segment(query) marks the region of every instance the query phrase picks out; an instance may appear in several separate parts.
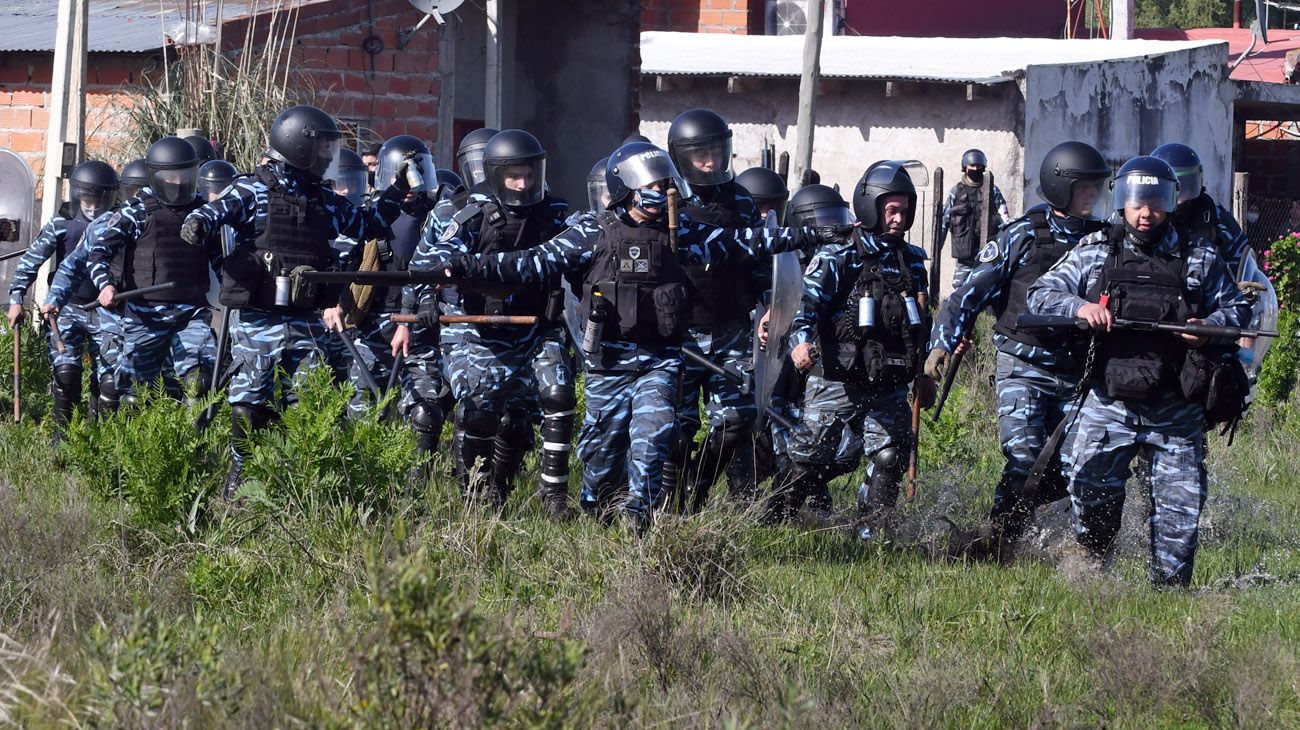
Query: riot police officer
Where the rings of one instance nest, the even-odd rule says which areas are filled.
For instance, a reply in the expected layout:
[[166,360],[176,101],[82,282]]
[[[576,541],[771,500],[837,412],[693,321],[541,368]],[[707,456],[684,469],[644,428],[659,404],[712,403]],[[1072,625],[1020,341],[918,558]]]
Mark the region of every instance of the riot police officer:
[[[1005,197],[996,185],[992,186],[991,204],[983,200],[983,184],[988,162],[985,153],[978,149],[971,149],[964,152],[961,163],[963,174],[959,182],[950,189],[942,211],[939,236],[940,245],[947,238],[948,232],[952,232],[951,254],[956,262],[952,286],[956,289],[962,285],[977,264],[976,258],[986,242],[996,234],[999,227],[1011,221]],[[989,205],[987,230],[978,230],[985,205]]]
[[790,198],[790,192],[784,178],[774,171],[764,167],[755,167],[746,170],[737,175],[735,181],[738,186],[746,190],[754,201],[759,219],[766,221],[771,216],[778,224],[784,221]]
[[486,176],[484,168],[484,159],[485,149],[488,143],[500,130],[489,128],[481,128],[470,132],[463,137],[458,147],[456,158],[458,169],[467,189],[472,189],[486,182]]
[[915,440],[911,431],[907,395],[914,381],[919,387],[913,396],[927,402],[933,395],[933,381],[918,375],[923,358],[923,336],[927,329],[925,251],[906,242],[904,235],[915,219],[916,189],[903,163],[884,160],[869,167],[854,189],[853,208],[860,229],[850,238],[819,250],[805,272],[802,309],[793,324],[791,360],[802,370],[811,370],[805,392],[802,418],[789,440],[790,466],[775,478],[768,514],[775,521],[791,517],[809,495],[828,495],[825,488],[845,428],[861,441],[868,462],[867,477],[858,494],[861,539],[871,539],[890,526],[903,474]]
[[1199,156],[1193,148],[1181,143],[1168,143],[1158,146],[1150,155],[1166,162],[1174,169],[1179,181],[1178,204],[1170,219],[1184,237],[1209,239],[1214,242],[1220,256],[1227,264],[1229,272],[1235,276],[1243,258],[1250,249],[1249,239],[1232,214],[1212,198],[1205,190],[1203,165]]
[[191,135],[183,138],[194,150],[195,154],[198,158],[201,166],[211,161],[219,159],[215,149],[211,142],[205,137],[197,135]]
[[223,160],[211,160],[202,164],[199,169],[198,182],[198,192],[201,199],[206,202],[214,201],[231,184],[238,173],[234,166]]
[[[1249,321],[1249,306],[1235,285],[1210,238],[1185,239],[1168,218],[1176,209],[1179,185],[1174,169],[1155,157],[1135,157],[1120,168],[1113,183],[1114,205],[1123,218],[1109,230],[1089,235],[1028,289],[1030,312],[1084,319],[1095,333],[1089,387],[1064,456],[1078,544],[1094,566],[1108,550],[1119,529],[1130,463],[1140,450],[1151,454],[1151,579],[1157,586],[1185,586],[1190,582],[1198,539],[1199,514],[1206,497],[1204,401],[1187,391],[1189,376],[1198,376],[1218,344],[1186,334],[1152,333],[1112,329],[1117,318],[1175,323],[1198,322],[1240,327]],[[1235,344],[1228,342],[1228,357],[1235,359]]]
[[1086,236],[1106,226],[1095,215],[1095,206],[1110,169],[1101,153],[1086,143],[1070,140],[1052,147],[1040,163],[1039,184],[1046,203],[1033,207],[981,249],[977,267],[944,303],[931,332],[926,371],[932,378],[942,378],[963,339],[972,332],[979,312],[990,307],[997,318],[992,341],[997,350],[996,382],[1000,436],[1006,463],[995,493],[990,525],[979,529],[958,547],[976,557],[1010,557],[1009,549],[1022,532],[1037,505],[1065,496],[1059,464],[1054,461],[1033,494],[1028,492],[1031,469],[1054,429],[1072,413],[1081,364],[1072,355],[1071,342],[1060,332],[1026,330],[1016,325],[1019,314],[1026,313],[1028,288]]
[[[235,229],[235,245],[223,262],[221,302],[240,311],[231,328],[232,377],[228,394],[232,409],[232,466],[222,490],[226,499],[233,499],[242,481],[242,463],[246,459],[248,438],[273,418],[277,385],[288,394],[294,373],[309,359],[325,360],[330,336],[319,314],[322,304],[337,302],[337,294],[324,287],[291,288],[289,275],[301,267],[328,269],[340,264],[330,243],[342,235],[358,241],[387,234],[388,224],[396,218],[408,189],[404,175],[398,175],[393,186],[376,198],[374,207],[357,207],[322,184],[322,177],[337,155],[343,135],[333,117],[314,107],[300,104],[283,111],[271,126],[269,154],[273,161],[236,180],[219,199],[195,209],[185,220],[182,235],[189,244],[201,246],[224,225]],[[284,373],[284,380],[277,384],[277,373]]]
[[[62,205],[59,212],[45,225],[17,264],[10,286],[9,320],[11,327],[16,326],[23,312],[22,302],[41,265],[53,256],[56,266],[67,260],[80,244],[90,223],[114,206],[120,181],[115,170],[105,162],[92,160],[76,165],[69,178],[71,199]],[[65,426],[81,397],[83,352],[88,351],[97,374],[106,368],[100,349],[95,314],[75,307],[61,313],[56,308],[42,308],[50,327],[56,327],[65,349],[59,353],[53,333],[47,332],[47,348],[53,370],[52,389],[54,404],[54,421],[57,427]],[[79,305],[94,301],[97,293],[88,281],[75,290],[71,300]],[[92,376],[92,386],[98,383]]]

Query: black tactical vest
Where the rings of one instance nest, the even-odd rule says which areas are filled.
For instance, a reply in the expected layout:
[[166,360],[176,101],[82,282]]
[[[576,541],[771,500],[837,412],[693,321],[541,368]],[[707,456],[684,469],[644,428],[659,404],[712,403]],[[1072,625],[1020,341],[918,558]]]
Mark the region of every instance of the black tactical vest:
[[[54,261],[54,266],[51,267],[48,281],[52,283],[58,265],[62,263],[81,242],[90,222],[78,211],[75,215],[68,217],[68,226],[64,236],[57,246]],[[88,275],[83,277],[77,288],[70,297],[70,301],[75,304],[85,304],[97,298],[98,291],[92,279]]]
[[[1108,299],[1108,308],[1116,318],[1177,323],[1183,323],[1190,317],[1199,316],[1198,308],[1189,303],[1186,288],[1187,245],[1181,245],[1178,251],[1163,253],[1131,249],[1115,241],[1106,259],[1101,276],[1088,294],[1087,300],[1097,302],[1105,294]],[[1129,401],[1149,401],[1179,394],[1179,378],[1188,346],[1174,334],[1116,330],[1100,337],[1094,375],[1099,387],[1110,397]]]
[[[421,220],[403,213],[391,225],[393,239],[378,242],[380,256],[378,270],[383,271],[405,271],[409,269],[409,263],[420,240],[422,226]],[[400,312],[403,286],[374,287],[373,301],[377,303],[371,306],[370,312]]]
[[[468,220],[478,219],[477,247],[474,253],[488,255],[527,249],[549,240],[564,230],[563,226],[557,225],[551,197],[547,196],[540,202],[527,208],[523,217],[517,217],[505,208],[493,201],[469,204],[461,213],[469,213],[477,208],[479,213]],[[545,316],[551,293],[559,288],[559,277],[540,285],[519,286],[504,298],[488,293],[467,290],[461,292],[461,304],[467,314],[510,315],[528,315]]]
[[221,304],[234,307],[254,306],[261,309],[289,312],[311,312],[329,296],[323,287],[315,305],[275,306],[275,277],[288,274],[301,265],[325,270],[332,267],[333,251],[330,244],[335,237],[332,213],[326,208],[321,190],[317,187],[308,195],[289,194],[271,169],[261,167],[255,175],[267,188],[265,227],[258,235],[251,250],[244,248],[237,254],[224,258]]
[[175,206],[165,204],[152,195],[141,193],[138,198],[147,213],[137,239],[128,246],[123,259],[122,286],[128,290],[175,282],[176,288],[150,295],[146,301],[154,302],[198,304],[203,302],[209,286],[209,258],[206,253],[186,243],[180,236],[180,230],[186,216],[203,204],[197,198],[185,205]]
[[[754,286],[754,263],[749,260],[724,260],[707,265],[686,265],[685,270],[694,290],[694,303],[691,314],[691,326],[712,327],[731,325],[748,319],[759,295]],[[691,221],[721,228],[733,229],[746,228],[749,224],[740,218],[736,202],[736,183],[730,181],[718,186],[707,204],[686,206],[685,211]]]
[[679,344],[686,331],[690,309],[690,294],[687,276],[671,246],[669,235],[663,228],[631,226],[612,213],[603,213],[599,220],[602,233],[583,283],[579,315],[584,322],[590,317],[593,304],[593,292],[598,290],[609,307],[603,333],[603,340],[634,342],[641,345]]
[[952,257],[960,262],[975,258],[985,241],[997,234],[998,217],[995,211],[989,210],[988,230],[983,234],[978,230],[983,202],[982,188],[970,186],[961,181],[956,187],[957,191],[952,206],[949,211],[949,228],[952,234]]
[[1184,203],[1172,216],[1173,223],[1181,236],[1188,240],[1207,240],[1217,247],[1218,229],[1219,222],[1218,207],[1208,194],[1202,193],[1195,198]]
[[[1006,286],[1001,297],[993,306],[996,322],[994,329],[1010,339],[1033,347],[1057,351],[1061,351],[1068,347],[1069,336],[1043,331],[1025,331],[1016,327],[1018,317],[1028,311],[1027,300],[1030,287],[1077,244],[1059,241],[1052,234],[1049,221],[1050,211],[1044,208],[1031,210],[1023,217],[1032,223],[1034,237],[1030,259],[1013,273],[1011,282]],[[1103,221],[1085,221],[1081,238],[1106,227]]]
[[[895,248],[901,275],[885,271],[876,263],[869,261],[859,240],[858,251],[865,263],[848,294],[848,305],[833,317],[819,322],[818,335],[823,354],[816,366],[822,377],[831,380],[864,383],[881,390],[894,389],[912,381],[918,372],[921,349],[919,339],[929,332],[918,303],[918,312],[924,320],[917,327],[909,324],[905,297],[915,296],[907,254]],[[875,302],[875,327],[868,328],[858,327],[859,301],[869,295]]]

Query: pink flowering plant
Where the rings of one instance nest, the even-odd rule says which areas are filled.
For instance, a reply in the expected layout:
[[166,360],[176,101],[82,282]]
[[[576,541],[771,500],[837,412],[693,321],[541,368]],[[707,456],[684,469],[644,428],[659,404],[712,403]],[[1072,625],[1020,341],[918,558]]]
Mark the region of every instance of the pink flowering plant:
[[1297,313],[1300,308],[1300,232],[1293,232],[1276,241],[1260,255],[1260,265],[1273,283],[1277,293],[1280,309],[1278,325],[1280,336],[1273,342],[1259,371],[1257,396],[1261,402],[1274,403],[1288,400],[1295,386],[1300,369],[1300,339],[1297,335],[1300,323]]

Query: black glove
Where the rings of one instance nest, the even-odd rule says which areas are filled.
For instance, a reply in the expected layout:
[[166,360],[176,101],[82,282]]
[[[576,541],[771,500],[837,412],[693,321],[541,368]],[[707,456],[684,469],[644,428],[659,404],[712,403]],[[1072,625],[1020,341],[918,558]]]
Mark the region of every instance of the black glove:
[[403,197],[411,191],[411,187],[407,178],[407,173],[411,163],[409,159],[404,159],[399,165],[395,172],[395,177],[391,185],[397,192],[401,193]]
[[417,315],[417,324],[432,332],[437,333],[440,327],[439,314],[436,299],[428,299],[420,305]]
[[854,231],[855,227],[851,225],[828,225],[824,226],[817,226],[815,230],[818,243],[823,245],[828,244],[840,244],[848,242],[851,238]]
[[182,225],[180,234],[182,239],[188,244],[196,247],[200,247],[206,245],[206,224],[205,220],[197,216],[191,215],[185,219]]
[[459,255],[451,258],[444,262],[443,268],[447,273],[448,279],[457,280],[469,278],[473,261],[472,255]]

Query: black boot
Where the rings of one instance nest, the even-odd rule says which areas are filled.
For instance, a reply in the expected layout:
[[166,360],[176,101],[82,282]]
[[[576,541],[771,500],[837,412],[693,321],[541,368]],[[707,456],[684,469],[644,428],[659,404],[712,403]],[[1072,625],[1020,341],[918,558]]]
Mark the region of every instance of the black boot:
[[803,466],[787,461],[772,479],[772,489],[767,499],[762,523],[770,525],[787,522],[797,514],[809,496],[818,493],[825,485],[812,467]]
[[272,418],[272,412],[265,407],[240,404],[232,404],[231,442],[233,461],[223,485],[223,499],[228,502],[234,501],[243,482],[242,465],[251,455],[250,441],[255,433],[266,426]]
[[695,514],[704,508],[713,485],[724,472],[733,459],[741,439],[747,437],[747,433],[725,423],[722,427],[711,430],[703,443],[697,451],[685,478],[688,510]]
[[456,418],[452,447],[454,468],[464,497],[471,502],[479,502],[488,498],[488,483],[492,466],[494,439],[500,425],[501,417],[493,411],[471,409],[464,400],[457,404]]
[[576,403],[576,396],[572,387],[558,385],[543,389],[540,396],[543,413],[541,432],[542,448],[540,453],[538,496],[544,512],[552,521],[566,522],[575,518],[577,513],[570,505],[568,500],[569,456],[572,444]]
[[507,412],[501,421],[501,425],[493,441],[493,452],[489,478],[489,483],[494,504],[499,510],[504,507],[514,487],[514,479],[521,467],[526,455],[533,445],[532,432],[532,425],[523,411],[513,410]]
[[890,540],[896,517],[896,507],[903,470],[906,459],[902,450],[896,447],[886,447],[872,456],[872,473],[865,485],[867,493],[859,495],[859,512],[857,537],[862,540]]
[[82,391],[82,369],[77,365],[61,365],[55,368],[52,381],[53,409],[53,421],[55,426],[56,436],[64,430],[70,421],[75,408],[81,397]]
[[428,481],[431,471],[431,460],[438,447],[443,424],[442,413],[436,402],[424,401],[417,401],[407,412],[408,421],[416,437],[416,456],[420,460],[410,476],[412,483],[421,484]]

